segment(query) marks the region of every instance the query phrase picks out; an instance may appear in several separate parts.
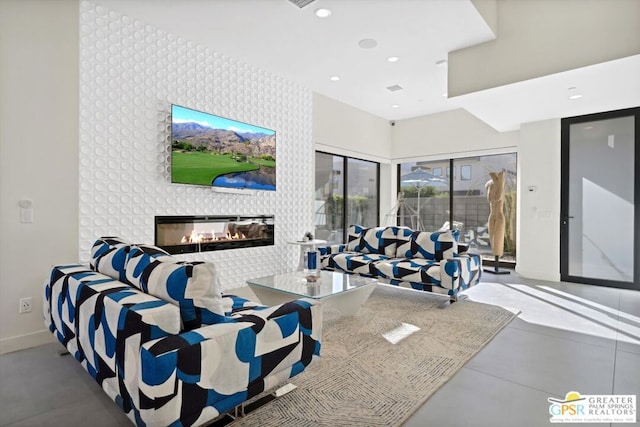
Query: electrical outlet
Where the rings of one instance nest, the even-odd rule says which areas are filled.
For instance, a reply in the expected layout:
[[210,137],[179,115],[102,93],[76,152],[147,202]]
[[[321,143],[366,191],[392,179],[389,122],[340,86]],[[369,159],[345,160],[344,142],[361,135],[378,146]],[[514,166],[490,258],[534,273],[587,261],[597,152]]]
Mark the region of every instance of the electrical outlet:
[[20,314],[32,312],[32,297],[24,297],[26,298],[21,298],[19,301],[19,312]]

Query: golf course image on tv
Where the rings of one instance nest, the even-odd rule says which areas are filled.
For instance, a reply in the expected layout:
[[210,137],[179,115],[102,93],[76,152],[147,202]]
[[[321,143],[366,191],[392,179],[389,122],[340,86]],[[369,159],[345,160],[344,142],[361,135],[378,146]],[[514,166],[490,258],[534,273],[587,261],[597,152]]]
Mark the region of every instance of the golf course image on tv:
[[276,191],[276,132],[268,129],[183,107],[176,105],[171,105],[171,182],[178,183],[222,187]]

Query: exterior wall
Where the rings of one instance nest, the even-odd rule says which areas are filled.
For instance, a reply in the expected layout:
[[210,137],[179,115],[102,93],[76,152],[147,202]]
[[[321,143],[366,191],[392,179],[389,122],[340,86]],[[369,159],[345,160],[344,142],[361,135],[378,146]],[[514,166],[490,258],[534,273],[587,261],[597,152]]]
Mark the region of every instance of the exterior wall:
[[[506,162],[484,157],[481,161],[480,156],[471,156],[469,157],[462,157],[454,163],[454,194],[459,194],[470,191],[474,194],[485,196],[486,192],[485,182],[488,181],[486,168],[488,164],[494,170],[498,171],[504,169],[515,177],[517,173],[514,167],[510,167]],[[440,176],[450,182],[450,177],[447,171],[449,164],[448,158],[441,161],[431,162],[418,162],[417,165],[435,175]],[[467,167],[470,172],[469,179],[462,179],[461,167]],[[479,181],[480,176],[483,180]]]

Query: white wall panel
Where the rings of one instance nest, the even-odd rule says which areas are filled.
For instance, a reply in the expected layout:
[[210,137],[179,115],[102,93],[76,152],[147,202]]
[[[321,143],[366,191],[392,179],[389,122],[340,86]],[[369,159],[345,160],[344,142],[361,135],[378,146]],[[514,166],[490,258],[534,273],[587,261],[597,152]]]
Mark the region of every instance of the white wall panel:
[[443,158],[467,156],[471,152],[478,153],[475,155],[493,154],[506,148],[511,149],[518,146],[518,132],[498,132],[462,108],[449,111],[397,121],[392,134],[392,158],[397,162],[417,161],[424,157]]
[[453,97],[523,81],[640,54],[640,3],[636,0],[617,0],[613,2],[597,0],[573,0],[551,1],[532,0],[500,1],[496,3],[495,16],[490,16],[491,1],[477,1],[473,2],[489,21],[495,20],[493,26],[497,36],[495,40],[455,51],[448,54],[448,95]]
[[[560,281],[560,195],[561,173],[561,134],[560,119],[554,119],[522,124],[520,132],[520,144],[518,148],[519,179],[518,196],[519,200],[518,211],[518,225],[517,272],[526,277],[543,280]],[[535,187],[535,191],[528,191],[528,187]]]

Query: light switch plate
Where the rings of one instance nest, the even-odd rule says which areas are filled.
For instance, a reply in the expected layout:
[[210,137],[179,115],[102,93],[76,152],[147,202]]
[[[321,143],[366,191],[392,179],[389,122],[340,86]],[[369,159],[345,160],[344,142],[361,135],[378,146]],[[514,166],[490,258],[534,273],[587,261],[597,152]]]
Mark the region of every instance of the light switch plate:
[[34,219],[34,213],[32,208],[27,209],[23,208],[21,208],[20,217],[21,223],[33,223]]

